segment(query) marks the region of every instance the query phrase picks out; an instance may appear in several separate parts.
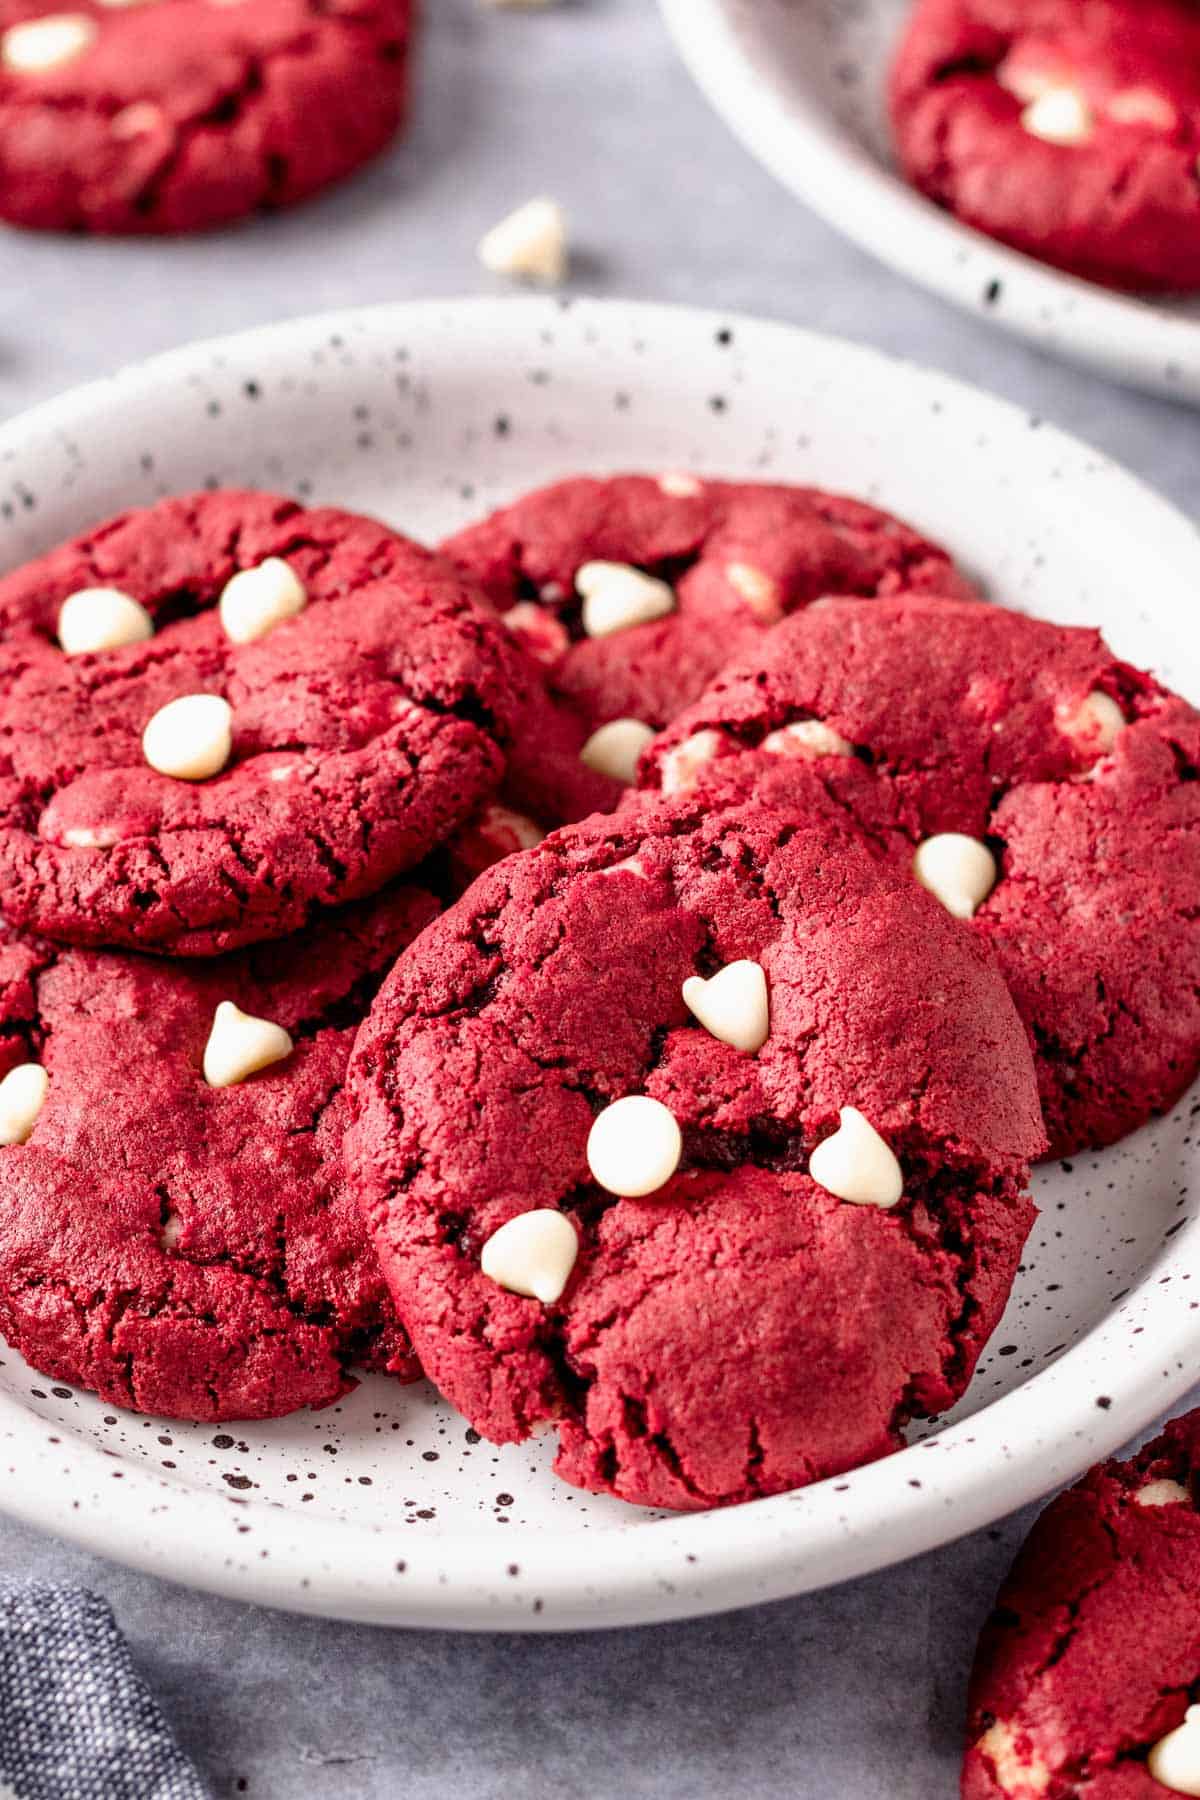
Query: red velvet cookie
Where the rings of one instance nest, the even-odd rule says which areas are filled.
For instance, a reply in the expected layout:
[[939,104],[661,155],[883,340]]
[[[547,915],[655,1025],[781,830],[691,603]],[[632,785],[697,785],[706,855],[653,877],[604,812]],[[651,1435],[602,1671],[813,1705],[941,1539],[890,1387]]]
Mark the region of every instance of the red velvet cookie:
[[487,874],[418,941],[384,986],[355,1046],[347,1153],[385,1273],[426,1371],[483,1434],[502,1443],[557,1429],[559,1474],[580,1486],[648,1504],[699,1509],[788,1489],[891,1452],[910,1416],[942,1411],[961,1393],[1005,1303],[1034,1212],[1024,1190],[1028,1161],[1043,1144],[1031,1058],[1021,1025],[989,958],[928,896],[876,865],[829,817],[796,824],[752,802],[735,813],[668,803],[567,828]]
[[[811,489],[667,475],[571,479],[531,493],[447,541],[442,551],[480,585],[510,627],[545,669],[551,696],[574,716],[576,753],[597,728],[620,719],[658,730],[698,695],[731,655],[750,648],[779,620],[826,593],[877,594],[905,586],[966,595],[972,591],[943,551],[901,522],[865,504]],[[538,811],[537,797],[527,808],[549,825],[583,815],[577,799],[569,794],[554,812]],[[624,761],[612,745],[598,752],[599,765],[610,769]],[[528,783],[519,770],[512,788],[515,805],[526,804]]]
[[0,0],[0,216],[22,226],[110,233],[170,233],[203,230],[257,211],[291,205],[356,169],[384,148],[405,116],[412,0],[155,0],[131,5],[112,0],[73,0],[57,8],[41,0]]
[[[419,1371],[343,1179],[344,1075],[355,1028],[395,958],[437,911],[436,903],[420,889],[401,887],[337,914],[294,939],[213,961],[184,964],[122,953],[61,949],[8,932],[0,940],[0,1069],[10,1074],[0,1100],[0,1332],[41,1372],[94,1390],[111,1403],[166,1416],[207,1420],[270,1417],[331,1402],[351,1386],[351,1364],[414,1379]],[[49,1085],[14,1124],[14,1065],[44,1067]],[[250,1017],[250,1027],[225,1009],[226,1001]]]
[[982,1636],[971,1686],[967,1749],[961,1788],[963,1800],[1093,1800],[1161,1800],[1200,1789],[1200,1714],[1184,1723],[1200,1677],[1200,1615],[1195,1598],[1200,1576],[1200,1521],[1196,1506],[1200,1468],[1200,1412],[1169,1424],[1165,1434],[1128,1462],[1103,1463],[1049,1506],[1037,1522],[998,1597],[996,1608]]
[[225,492],[175,499],[112,520],[0,582],[0,875],[6,912],[15,923],[57,939],[201,956],[293,931],[323,907],[361,897],[420,861],[493,793],[504,771],[506,746],[542,700],[533,669],[447,564],[372,521],[257,493]]
[[1166,289],[1200,288],[1200,12],[1194,0],[991,0],[918,0],[891,75],[891,110],[901,162],[910,181],[965,222],[1029,254],[1093,280],[1120,286]]
[[752,657],[733,663],[650,752],[642,768],[648,786],[698,783],[717,795],[758,790],[793,816],[831,797],[875,849],[924,879],[991,944],[1034,1041],[1048,1132],[1055,1153],[1113,1141],[1173,1104],[1200,1070],[1200,781],[1200,714],[1141,673],[1117,661],[1096,632],[1067,629],[995,608],[915,596],[873,602],[831,601],[780,627]]

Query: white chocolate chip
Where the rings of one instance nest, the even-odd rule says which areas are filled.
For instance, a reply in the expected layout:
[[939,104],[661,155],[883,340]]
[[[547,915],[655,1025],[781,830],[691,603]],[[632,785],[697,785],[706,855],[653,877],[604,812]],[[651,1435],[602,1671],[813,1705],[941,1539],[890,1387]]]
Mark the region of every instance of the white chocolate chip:
[[1061,81],[1047,69],[1031,66],[1027,60],[1017,56],[1010,55],[996,68],[995,77],[1000,86],[1023,102],[1030,102],[1061,85]]
[[501,621],[508,631],[518,637],[527,653],[546,666],[554,666],[569,648],[570,640],[566,627],[551,613],[535,602],[525,601],[516,604],[503,615]]
[[1165,96],[1153,88],[1143,86],[1120,90],[1109,98],[1106,109],[1110,118],[1116,123],[1124,125],[1146,125],[1166,132],[1175,131],[1179,122],[1179,117],[1175,107]]
[[925,840],[915,852],[913,871],[918,882],[935,896],[952,915],[961,919],[971,919],[995,887],[1000,873],[995,858],[987,846],[978,840],[961,833],[943,833]]
[[1147,1764],[1150,1775],[1171,1793],[1187,1796],[1200,1796],[1200,1706],[1193,1705],[1187,1709],[1183,1723],[1158,1741],[1149,1752]]
[[1191,1497],[1187,1489],[1177,1482],[1169,1479],[1157,1479],[1147,1483],[1133,1495],[1134,1503],[1140,1506],[1154,1508],[1181,1503],[1191,1505]]
[[663,756],[661,767],[661,788],[665,796],[689,791],[696,785],[701,769],[718,756],[725,743],[724,734],[714,729],[705,729],[693,734]]
[[691,977],[682,984],[682,999],[700,1024],[718,1040],[738,1050],[753,1054],[762,1048],[769,1036],[769,997],[765,973],[758,961],[740,960],[726,965],[711,978]]
[[1000,1792],[1025,1800],[1048,1793],[1051,1781],[1051,1769],[1033,1753],[1023,1756],[1018,1749],[1018,1732],[1009,1724],[999,1720],[977,1742],[976,1749],[991,1761]]
[[25,74],[43,73],[66,64],[84,53],[97,37],[97,25],[85,14],[62,13],[49,15],[14,25],[5,31],[0,42],[0,61],[13,72]]
[[730,585],[758,619],[767,623],[777,622],[782,616],[782,598],[777,583],[763,571],[752,565],[741,562],[732,562],[726,566],[725,575]]
[[769,754],[799,756],[811,759],[830,757],[848,757],[854,754],[854,746],[821,720],[812,719],[800,721],[770,733],[761,741],[760,750]]
[[159,1229],[159,1241],[162,1248],[169,1252],[174,1251],[183,1237],[184,1226],[182,1218],[177,1213],[170,1213]]
[[203,1076],[210,1087],[223,1088],[239,1084],[255,1073],[287,1057],[293,1050],[293,1040],[287,1031],[273,1022],[246,1014],[230,1001],[224,1001],[217,1006],[203,1058]]
[[860,1111],[847,1105],[839,1110],[840,1125],[838,1130],[815,1147],[809,1159],[809,1174],[813,1181],[839,1199],[855,1204],[891,1208],[900,1201],[903,1191],[903,1179],[900,1164],[889,1146]]
[[62,835],[62,842],[65,847],[90,849],[97,848],[110,848],[120,841],[118,832],[115,827],[97,826],[88,827],[79,826],[66,829]]
[[46,1070],[37,1063],[23,1063],[12,1068],[0,1082],[0,1146],[22,1145],[31,1135],[47,1096],[50,1081]]
[[665,495],[672,498],[696,498],[704,492],[704,484],[698,477],[682,471],[670,471],[660,476],[658,483],[660,491]]
[[576,587],[583,599],[582,626],[587,635],[595,639],[667,616],[675,610],[676,598],[674,591],[668,584],[629,565],[602,561],[583,564],[576,573]]
[[650,872],[637,854],[609,865],[593,872],[599,877],[606,878],[619,873],[632,874],[636,879],[651,880]]
[[565,1215],[553,1209],[538,1209],[513,1217],[489,1237],[482,1249],[480,1261],[483,1274],[506,1290],[551,1305],[558,1301],[566,1287],[578,1256],[578,1238],[574,1225]]
[[1022,112],[1021,123],[1028,133],[1048,143],[1070,147],[1081,145],[1090,138],[1093,126],[1092,114],[1082,94],[1072,87],[1058,86],[1048,88],[1029,103]]
[[236,573],[225,586],[219,600],[219,614],[225,633],[236,644],[246,644],[264,637],[280,624],[301,612],[307,604],[306,589],[288,562],[272,556],[256,566]]
[[617,719],[598,728],[586,741],[580,753],[581,762],[595,771],[627,785],[634,783],[639,756],[656,735],[653,728],[636,719]]
[[682,1154],[682,1140],[679,1125],[667,1107],[647,1096],[628,1096],[608,1106],[594,1120],[587,1143],[587,1158],[593,1177],[605,1190],[623,1197],[642,1197],[661,1189],[676,1171]]
[[151,101],[132,102],[112,116],[109,127],[111,135],[122,141],[157,132],[166,124],[166,116],[161,108]]
[[1126,719],[1119,705],[1107,693],[1095,689],[1076,705],[1069,702],[1060,703],[1056,711],[1056,721],[1064,734],[1073,739],[1085,750],[1098,755],[1107,753],[1113,748],[1119,735],[1126,728]]
[[533,280],[547,286],[559,285],[566,279],[569,263],[565,214],[557,202],[546,196],[528,201],[491,228],[480,241],[477,254],[482,265],[492,273]]
[[98,653],[149,639],[155,633],[151,615],[132,597],[117,589],[97,587],[78,590],[65,600],[59,612],[57,628],[59,643],[65,654],[72,656]]
[[169,703],[153,715],[143,733],[143,753],[150,766],[162,774],[183,780],[200,781],[218,773],[228,762],[232,748],[232,710],[223,698],[206,693],[182,697]]

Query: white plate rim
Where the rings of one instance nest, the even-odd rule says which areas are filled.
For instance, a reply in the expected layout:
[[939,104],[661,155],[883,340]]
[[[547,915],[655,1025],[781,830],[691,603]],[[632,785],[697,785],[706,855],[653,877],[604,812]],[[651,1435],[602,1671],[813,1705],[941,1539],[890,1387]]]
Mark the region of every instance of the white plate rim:
[[[1143,301],[1057,271],[970,228],[930,202],[843,135],[814,108],[800,106],[748,54],[734,14],[762,0],[658,0],[666,22],[692,77],[731,131],[774,176],[830,224],[885,263],[976,316],[1039,345],[1042,349],[1127,384],[1200,406],[1200,321],[1173,315]],[[984,296],[999,282],[1001,301],[990,304]]]
[[[1040,1497],[1136,1435],[1191,1387],[1200,1361],[1200,1319],[1179,1283],[1162,1293],[1162,1311],[1142,1359],[1131,1359],[1119,1309],[1023,1386],[934,1438],[834,1482],[716,1513],[674,1517],[648,1525],[643,1518],[589,1536],[583,1557],[576,1536],[529,1532],[520,1539],[520,1583],[513,1580],[516,1533],[501,1544],[467,1532],[427,1539],[388,1524],[368,1527],[182,1485],[125,1461],[118,1470],[102,1447],[74,1443],[70,1495],[58,1483],[59,1441],[39,1416],[0,1392],[0,1510],[141,1570],[243,1601],[369,1623],[475,1630],[585,1629],[684,1618],[779,1598],[851,1578],[944,1544]],[[423,326],[454,319],[464,333],[494,330],[498,307],[531,338],[561,315],[553,300],[405,302],[330,312],[184,346],[45,403],[0,427],[0,464],[33,435],[68,437],[81,415],[119,405],[123,394],[168,394],[203,361],[250,356],[265,375],[314,334],[386,329],[418,342]],[[1022,410],[964,383],[876,351],[784,324],[696,309],[614,301],[576,301],[576,319],[618,319],[634,333],[682,320],[709,333],[733,327],[750,356],[837,358],[852,367],[859,392],[885,377],[921,383],[923,403],[970,405],[983,421],[1028,427]],[[1048,451],[1084,457],[1100,483],[1115,482],[1138,530],[1151,535],[1167,559],[1200,576],[1200,536],[1195,525],[1135,477],[1050,425],[1041,438]],[[1086,1396],[1076,1376],[1107,1348],[1124,1363],[1120,1394]],[[232,1536],[239,1518],[251,1518],[268,1554],[249,1575]],[[1140,1287],[1148,1287],[1159,1266],[1200,1242],[1199,1219],[1147,1270]],[[972,1455],[984,1416],[1005,1452],[990,1462]],[[921,1482],[917,1469],[935,1455],[940,1469],[936,1493]]]

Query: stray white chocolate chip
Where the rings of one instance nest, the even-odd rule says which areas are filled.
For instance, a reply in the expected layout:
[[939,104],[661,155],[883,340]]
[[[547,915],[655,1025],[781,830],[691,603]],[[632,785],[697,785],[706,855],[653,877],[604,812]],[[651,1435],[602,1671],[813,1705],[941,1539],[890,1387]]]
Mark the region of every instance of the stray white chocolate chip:
[[999,1788],[1002,1793],[1026,1797],[1046,1794],[1050,1787],[1051,1773],[1049,1766],[1033,1754],[1023,1756],[1018,1749],[1018,1733],[1010,1724],[999,1720],[977,1741],[976,1748],[991,1761]]
[[538,1209],[513,1217],[489,1237],[482,1249],[480,1261],[483,1274],[505,1290],[552,1305],[560,1299],[572,1272],[578,1255],[578,1238],[574,1225],[564,1214],[552,1209]]
[[576,588],[583,599],[582,626],[587,635],[595,639],[667,616],[676,609],[675,592],[668,584],[630,565],[601,561],[583,564],[576,573]]
[[999,877],[998,865],[991,851],[980,841],[961,833],[943,833],[925,840],[918,848],[914,857],[913,870],[917,881],[935,896],[953,916],[966,920],[972,918],[993,890]]
[[97,25],[85,14],[62,13],[48,15],[11,26],[0,39],[0,59],[7,68],[17,73],[30,74],[43,73],[72,61],[86,51],[97,36]]
[[886,1142],[858,1109],[849,1106],[839,1109],[840,1125],[837,1131],[814,1148],[809,1160],[809,1173],[813,1181],[839,1199],[854,1204],[891,1208],[900,1201],[903,1191],[903,1178],[899,1162]]
[[307,591],[288,562],[272,556],[256,566],[236,573],[225,586],[219,601],[219,614],[225,634],[235,643],[246,644],[264,637],[280,624],[301,612],[307,604]]
[[679,1126],[669,1109],[649,1096],[628,1096],[608,1106],[594,1120],[587,1143],[587,1159],[594,1179],[606,1190],[621,1197],[642,1197],[661,1189],[676,1171],[682,1154],[682,1139]]
[[681,471],[670,471],[660,476],[658,486],[664,495],[674,498],[696,498],[703,492],[704,484],[697,476]]
[[854,754],[854,746],[821,720],[811,719],[797,722],[768,734],[761,742],[760,749],[767,754],[798,756],[814,759],[829,757],[848,757]]
[[580,753],[581,762],[595,771],[630,786],[635,781],[639,756],[656,735],[653,728],[636,719],[623,718],[612,721],[598,728],[586,741]]
[[1093,125],[1092,114],[1083,96],[1075,88],[1060,86],[1048,88],[1029,103],[1022,112],[1021,123],[1027,132],[1048,143],[1068,147],[1080,146],[1090,138]]
[[1159,1740],[1150,1751],[1147,1761],[1148,1770],[1153,1779],[1170,1791],[1183,1796],[1200,1796],[1200,1705],[1188,1706],[1183,1723]]
[[525,203],[494,226],[479,240],[478,257],[483,266],[493,273],[532,280],[547,286],[559,285],[566,279],[569,263],[566,217],[561,206],[551,198],[539,197]]
[[76,591],[65,600],[59,612],[57,629],[59,643],[65,654],[72,656],[98,653],[149,639],[155,633],[151,615],[132,597],[117,589],[96,587]]
[[1186,1488],[1176,1481],[1168,1479],[1157,1479],[1147,1483],[1133,1495],[1134,1503],[1140,1506],[1154,1508],[1177,1504],[1191,1504],[1191,1496]]
[[182,697],[169,703],[153,715],[143,732],[143,753],[150,766],[162,774],[183,780],[200,781],[218,773],[228,762],[232,748],[232,710],[224,698],[206,693]]
[[49,1078],[45,1069],[37,1063],[22,1063],[12,1068],[0,1082],[0,1146],[22,1145],[31,1135],[48,1093]]
[[287,1031],[273,1022],[246,1014],[232,1002],[224,1001],[217,1006],[203,1058],[203,1074],[210,1087],[223,1088],[239,1084],[255,1073],[287,1057],[293,1050],[293,1040]]
[[705,729],[693,734],[663,756],[661,767],[661,788],[665,796],[689,791],[696,785],[701,769],[718,756],[725,743],[724,734],[715,729]]
[[732,562],[725,567],[727,581],[759,620],[770,623],[777,622],[782,616],[782,599],[777,583],[763,571],[752,565],[741,562]]
[[1056,710],[1056,720],[1064,734],[1076,740],[1085,750],[1103,755],[1113,748],[1119,735],[1126,728],[1126,719],[1119,705],[1107,693],[1095,689],[1076,705],[1068,702],[1061,703]]
[[1106,109],[1109,117],[1116,123],[1124,125],[1145,125],[1167,132],[1177,129],[1179,121],[1178,111],[1167,97],[1151,87],[1142,86],[1119,90],[1108,99]]
[[754,1054],[764,1046],[769,1034],[769,998],[765,972],[758,962],[746,959],[727,964],[711,978],[691,977],[682,984],[682,999],[700,1024],[717,1039],[740,1051]]

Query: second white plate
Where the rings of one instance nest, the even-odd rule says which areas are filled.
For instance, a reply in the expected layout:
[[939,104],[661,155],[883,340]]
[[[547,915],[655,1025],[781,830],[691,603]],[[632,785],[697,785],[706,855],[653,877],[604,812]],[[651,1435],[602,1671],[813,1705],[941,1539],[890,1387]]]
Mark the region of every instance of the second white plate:
[[1200,406],[1200,298],[1150,301],[1112,292],[1061,273],[976,233],[911,189],[894,168],[884,99],[888,62],[913,0],[661,0],[662,9],[693,75],[727,123],[757,157],[807,204],[883,261],[953,301],[1050,351],[1122,381]]

